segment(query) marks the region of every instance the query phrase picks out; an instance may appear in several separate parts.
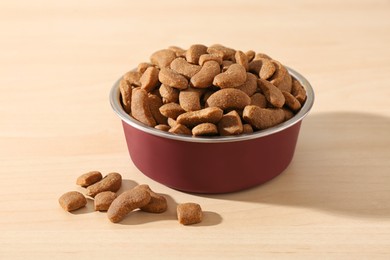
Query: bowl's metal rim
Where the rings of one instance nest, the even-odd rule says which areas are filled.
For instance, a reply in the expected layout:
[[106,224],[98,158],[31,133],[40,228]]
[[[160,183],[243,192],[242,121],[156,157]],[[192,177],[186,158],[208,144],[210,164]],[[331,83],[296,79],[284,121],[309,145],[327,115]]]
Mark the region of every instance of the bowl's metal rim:
[[291,68],[287,67],[290,74],[302,84],[306,91],[307,97],[305,103],[298,113],[288,120],[274,127],[263,130],[257,131],[253,133],[234,136],[199,137],[188,136],[184,135],[177,135],[159,130],[145,125],[128,115],[123,109],[120,100],[120,95],[119,84],[121,77],[117,80],[111,89],[110,94],[110,103],[115,113],[126,123],[137,129],[150,134],[161,137],[180,141],[202,143],[219,143],[245,141],[270,135],[284,130],[301,121],[308,113],[311,109],[314,102],[314,92],[312,87],[308,80],[299,73]]

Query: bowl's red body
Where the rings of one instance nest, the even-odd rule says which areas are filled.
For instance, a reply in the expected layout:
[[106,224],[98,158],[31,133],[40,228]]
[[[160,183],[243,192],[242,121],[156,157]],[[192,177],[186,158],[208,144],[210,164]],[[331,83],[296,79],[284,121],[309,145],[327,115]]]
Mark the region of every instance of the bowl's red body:
[[123,121],[124,131],[129,152],[132,160],[139,170],[152,179],[172,188],[188,192],[201,193],[222,193],[238,191],[263,183],[279,175],[289,164],[293,157],[301,122],[274,134],[255,139],[235,142],[209,143],[188,142],[166,138],[150,134],[135,128]]

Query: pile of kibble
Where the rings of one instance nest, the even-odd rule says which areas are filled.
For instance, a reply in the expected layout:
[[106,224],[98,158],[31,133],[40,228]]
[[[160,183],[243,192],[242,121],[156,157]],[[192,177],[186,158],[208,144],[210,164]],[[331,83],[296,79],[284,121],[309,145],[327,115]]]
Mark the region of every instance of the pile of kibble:
[[279,62],[265,54],[252,51],[245,52],[226,47],[219,44],[209,46],[194,44],[186,50],[178,47],[171,47],[154,52],[150,58],[150,62],[140,63],[137,68],[126,73],[121,80],[119,86],[121,94],[121,100],[124,111],[137,120],[150,127],[176,134],[181,134],[197,136],[210,136],[217,135],[224,136],[246,134],[272,127],[292,118],[301,108],[306,99],[306,91],[299,81],[290,75],[287,69]]

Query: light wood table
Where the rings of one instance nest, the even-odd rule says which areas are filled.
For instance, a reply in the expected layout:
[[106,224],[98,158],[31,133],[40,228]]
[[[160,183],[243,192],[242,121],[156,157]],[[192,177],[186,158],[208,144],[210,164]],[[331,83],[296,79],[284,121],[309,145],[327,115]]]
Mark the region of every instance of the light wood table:
[[[230,1],[5,1],[0,4],[0,259],[261,259],[267,258],[358,259],[390,259],[390,1]],[[304,121],[293,161],[284,173],[269,183],[238,193],[219,195],[193,195],[170,189],[145,177],[132,163],[128,156],[120,121],[110,108],[107,95],[113,83],[122,74],[148,58],[153,51],[172,45],[187,47],[194,43],[212,44],[219,43],[238,49],[264,52],[305,75],[314,87],[316,95],[315,107]],[[94,212],[91,200],[86,208],[72,213],[63,212],[57,201],[61,194],[70,190],[82,190],[74,184],[79,174],[96,169],[103,172],[118,171],[126,179],[123,190],[139,183],[148,183],[154,190],[168,195],[170,210],[160,216],[137,212],[118,225],[110,223],[104,213]],[[188,201],[200,203],[206,212],[204,222],[194,226],[182,226],[175,220],[175,204]]]

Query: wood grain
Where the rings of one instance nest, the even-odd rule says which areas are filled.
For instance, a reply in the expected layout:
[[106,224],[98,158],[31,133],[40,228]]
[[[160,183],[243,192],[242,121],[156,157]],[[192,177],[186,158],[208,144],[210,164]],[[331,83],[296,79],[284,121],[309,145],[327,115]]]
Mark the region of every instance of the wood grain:
[[[0,3],[0,246],[0,259],[117,259],[121,258],[148,259],[285,259],[289,258],[304,259],[390,259],[390,116],[389,102],[390,90],[390,1],[384,1],[215,1],[43,1],[6,1]],[[172,45],[187,47],[194,43],[221,43],[237,49],[264,52],[305,75],[315,88],[316,100],[312,111],[304,121],[293,162],[282,175],[268,183],[243,192],[211,196],[188,194],[170,189],[147,178],[134,166],[128,156],[119,118],[112,112],[108,100],[109,89],[119,76],[149,58],[153,51]],[[92,202],[84,209],[71,213],[63,212],[57,201],[61,194],[70,190],[82,190],[74,184],[79,174],[97,169],[105,173],[116,171],[122,173],[125,180],[123,190],[139,183],[147,183],[155,190],[167,195],[170,210],[158,216],[137,211],[120,224],[111,224],[104,213],[94,212]],[[206,212],[204,222],[195,226],[181,226],[175,218],[175,204],[189,201],[200,203]]]

